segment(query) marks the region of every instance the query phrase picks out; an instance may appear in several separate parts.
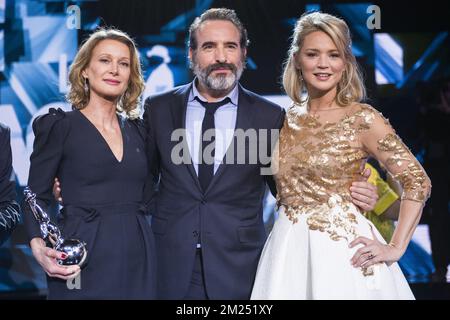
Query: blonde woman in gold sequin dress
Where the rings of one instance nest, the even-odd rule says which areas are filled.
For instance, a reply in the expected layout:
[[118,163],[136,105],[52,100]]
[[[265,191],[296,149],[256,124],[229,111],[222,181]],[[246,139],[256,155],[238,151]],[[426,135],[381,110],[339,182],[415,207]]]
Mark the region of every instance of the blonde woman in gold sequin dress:
[[[275,156],[273,168],[277,184],[279,216],[265,245],[259,263],[251,299],[415,299],[397,263],[405,251],[420,218],[424,203],[430,195],[431,183],[422,167],[397,135],[387,120],[371,106],[359,102],[365,97],[365,91],[355,58],[351,51],[351,40],[346,22],[331,15],[316,12],[302,16],[297,23],[283,77],[284,88],[294,102],[287,112],[285,123],[280,135],[278,155]],[[360,174],[369,156],[377,158],[402,185],[404,190],[401,200],[399,219],[391,241],[388,245],[373,225],[352,202],[350,184]]]

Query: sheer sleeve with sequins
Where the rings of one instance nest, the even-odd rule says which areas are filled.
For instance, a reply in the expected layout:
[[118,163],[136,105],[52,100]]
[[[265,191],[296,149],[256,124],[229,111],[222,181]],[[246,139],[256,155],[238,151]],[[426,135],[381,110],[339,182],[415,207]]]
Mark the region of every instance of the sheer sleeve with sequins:
[[431,182],[424,169],[393,129],[388,120],[380,113],[369,106],[372,115],[368,130],[363,133],[361,137],[362,143],[369,153],[384,165],[394,178],[399,181],[403,188],[402,200],[410,200],[423,203],[429,198],[431,190]]

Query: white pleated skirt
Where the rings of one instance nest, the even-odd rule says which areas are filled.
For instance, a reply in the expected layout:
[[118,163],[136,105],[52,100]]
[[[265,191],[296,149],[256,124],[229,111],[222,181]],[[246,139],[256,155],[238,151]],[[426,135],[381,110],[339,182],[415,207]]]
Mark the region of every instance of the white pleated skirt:
[[[294,223],[286,216],[285,210],[282,206],[279,211],[279,216],[267,240],[260,259],[251,298],[253,300],[278,299],[321,299],[325,300],[348,299],[352,300],[361,299],[375,300],[382,299],[397,299],[406,300],[415,298],[397,262],[389,266],[384,263],[374,265],[369,275],[360,268],[353,267],[350,261],[356,251],[360,246],[349,248],[349,239],[332,240],[330,233],[318,230],[312,230],[307,222],[308,214],[298,214],[298,222]],[[350,209],[356,217],[355,227],[357,235],[373,239],[372,229],[379,240],[386,243],[373,224],[364,217],[354,206],[350,204]],[[348,214],[348,204],[344,215],[344,209],[338,205],[331,208],[333,215],[337,214],[341,216]]]

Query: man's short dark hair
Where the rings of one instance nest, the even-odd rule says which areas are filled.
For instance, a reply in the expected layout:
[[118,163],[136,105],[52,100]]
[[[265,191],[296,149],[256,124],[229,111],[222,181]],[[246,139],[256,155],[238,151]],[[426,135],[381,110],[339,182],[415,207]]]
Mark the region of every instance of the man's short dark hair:
[[219,20],[228,21],[232,23],[239,31],[240,35],[240,45],[242,49],[247,48],[249,44],[249,40],[247,35],[247,31],[234,10],[225,8],[211,8],[195,19],[191,25],[189,29],[189,36],[188,47],[193,50],[197,49],[198,44],[196,36],[196,32],[201,24],[206,21]]

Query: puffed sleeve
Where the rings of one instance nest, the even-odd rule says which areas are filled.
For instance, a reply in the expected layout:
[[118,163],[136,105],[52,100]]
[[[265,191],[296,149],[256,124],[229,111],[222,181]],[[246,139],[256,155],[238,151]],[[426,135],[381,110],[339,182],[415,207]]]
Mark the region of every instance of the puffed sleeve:
[[[30,159],[30,167],[28,185],[34,194],[35,192],[37,203],[46,211],[53,199],[53,190],[54,179],[57,175],[59,165],[63,155],[64,142],[69,131],[69,124],[63,110],[51,108],[49,113],[36,118],[33,123],[33,130],[35,137],[32,153]],[[23,218],[29,239],[41,236],[38,224],[28,207],[25,203],[23,206],[24,216]]]
[[423,203],[429,198],[431,191],[431,182],[424,169],[393,129],[388,120],[380,113],[371,107],[367,105],[363,110],[364,117],[367,128],[362,135],[362,143],[369,153],[379,160],[393,176],[395,180],[399,181],[403,188],[402,200],[410,200]]

